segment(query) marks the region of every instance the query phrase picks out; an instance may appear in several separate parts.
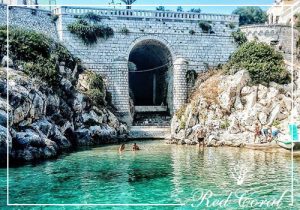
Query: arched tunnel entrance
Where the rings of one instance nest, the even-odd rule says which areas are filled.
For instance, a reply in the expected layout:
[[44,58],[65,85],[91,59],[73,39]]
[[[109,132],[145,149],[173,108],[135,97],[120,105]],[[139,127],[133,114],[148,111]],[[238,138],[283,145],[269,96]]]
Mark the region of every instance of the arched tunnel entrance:
[[172,57],[170,51],[161,41],[150,39],[139,41],[134,47],[133,47],[129,55],[129,62],[128,66],[129,72],[129,86],[130,96],[132,99],[135,107],[147,107],[148,112],[155,112],[155,110],[162,112],[165,107],[168,114],[172,109],[173,104],[172,91]]
[[170,88],[170,75],[169,70],[172,65],[171,55],[170,52],[165,45],[158,41],[154,40],[145,40],[138,43],[131,51],[129,57],[129,83],[130,93],[136,106],[151,106],[168,105],[168,88]]

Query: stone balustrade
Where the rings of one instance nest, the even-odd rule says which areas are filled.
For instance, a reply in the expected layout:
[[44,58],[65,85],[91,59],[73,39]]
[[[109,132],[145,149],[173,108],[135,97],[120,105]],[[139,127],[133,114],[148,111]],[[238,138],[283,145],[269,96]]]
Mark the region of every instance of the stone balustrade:
[[66,7],[62,6],[54,9],[54,14],[68,14],[79,15],[91,12],[102,16],[113,17],[139,18],[148,18],[152,19],[154,18],[165,19],[169,19],[174,21],[191,20],[195,20],[200,21],[198,20],[211,21],[218,21],[239,22],[239,15],[210,14],[199,13],[185,12],[163,11],[142,10],[122,9],[99,8],[81,7]]

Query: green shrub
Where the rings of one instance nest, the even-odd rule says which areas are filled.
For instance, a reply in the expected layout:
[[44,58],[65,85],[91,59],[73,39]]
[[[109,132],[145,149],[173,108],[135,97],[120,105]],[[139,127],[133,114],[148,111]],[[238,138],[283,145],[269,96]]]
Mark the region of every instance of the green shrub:
[[220,129],[225,129],[229,128],[230,124],[228,120],[229,119],[225,119],[222,123],[220,127],[222,128]]
[[92,102],[95,106],[100,105],[106,105],[106,91],[104,82],[102,76],[94,72],[90,71],[86,71],[85,74],[87,74],[87,80],[89,87],[88,91],[86,93],[89,97]]
[[275,120],[272,124],[272,126],[273,126],[277,128],[281,127],[280,126],[280,121],[279,120]]
[[239,47],[231,56],[230,59],[226,65],[224,65],[225,70],[229,73],[234,73],[242,69],[248,70],[254,84],[260,83],[266,85],[272,81],[276,82],[280,84],[285,84],[290,82],[290,76],[288,72],[285,68],[283,56],[278,52],[268,45],[264,43],[261,43],[254,41],[248,42]]
[[[31,76],[40,78],[46,82],[50,84],[56,84],[59,78],[59,74],[58,67],[59,62],[65,62],[67,67],[73,69],[78,61],[77,59],[73,58],[72,54],[61,43],[57,42],[45,35],[34,31],[22,29],[14,27],[10,27],[9,30],[9,55],[15,63],[19,63],[23,66],[25,73]],[[6,44],[7,40],[6,33],[6,27],[0,27],[0,42],[1,52],[3,55],[6,50]],[[5,49],[5,51],[1,50]]]
[[191,29],[190,31],[189,29],[189,34],[194,35],[196,32],[195,31]]
[[107,91],[106,94],[105,101],[108,103],[106,104],[112,105],[112,94],[111,93]]
[[114,34],[113,29],[107,26],[104,26],[95,24],[91,24],[87,21],[82,19],[80,19],[69,25],[67,27],[70,32],[76,35],[84,41],[84,43],[88,45],[93,44],[97,42],[98,38],[105,38],[105,39],[113,35]]
[[105,98],[105,94],[98,89],[91,89],[87,91],[87,94],[91,101],[95,106],[104,105],[106,105]]
[[0,55],[1,59],[6,53],[7,49],[7,36],[6,27],[5,25],[5,29],[1,27],[0,30]]
[[200,21],[199,24],[199,26],[202,30],[202,32],[207,33],[211,32],[212,28],[211,24],[207,21]]
[[185,104],[186,105],[182,105],[175,113],[176,117],[179,119],[181,119],[185,112],[187,105]]
[[186,125],[186,124],[185,120],[181,120],[180,123],[179,127],[180,129],[184,129]]
[[51,15],[51,20],[54,24],[56,22],[59,17],[58,15]]
[[187,83],[192,82],[190,83],[194,84],[196,80],[198,75],[197,74],[195,70],[188,70],[186,73],[186,79]]
[[93,22],[100,22],[102,18],[101,17],[101,16],[96,14],[92,12],[87,12],[89,13],[86,13],[78,17],[80,18],[89,20]]
[[231,22],[232,23],[228,23],[230,24],[228,25],[230,29],[235,29],[236,25],[235,24]]
[[125,34],[126,35],[130,33],[129,29],[125,26],[124,27],[120,29],[120,33]]
[[32,77],[36,77],[41,79],[52,85],[54,85],[58,84],[59,76],[58,66],[56,65],[54,60],[52,59],[54,58],[48,59],[46,59],[40,56],[36,58],[36,59],[34,62],[32,61],[24,63],[23,68],[24,66],[24,72],[28,75]]
[[245,44],[243,43],[247,42],[247,38],[244,32],[242,32],[239,28],[238,30],[231,33],[232,36],[237,44],[240,45]]
[[[47,37],[46,35],[29,30],[19,29],[11,27],[10,29],[9,27],[9,49],[10,57],[14,60],[28,61],[32,61],[36,58],[40,56],[46,58],[50,58],[51,50],[51,43],[54,41]],[[6,40],[6,34],[2,38],[1,36],[1,40]],[[5,28],[5,33],[6,33],[6,29]]]
[[255,6],[249,6],[245,7],[239,7],[232,12],[232,14],[239,15],[239,19],[240,25],[256,24],[261,23],[265,23],[267,20],[267,16],[266,11],[264,11],[259,7]]

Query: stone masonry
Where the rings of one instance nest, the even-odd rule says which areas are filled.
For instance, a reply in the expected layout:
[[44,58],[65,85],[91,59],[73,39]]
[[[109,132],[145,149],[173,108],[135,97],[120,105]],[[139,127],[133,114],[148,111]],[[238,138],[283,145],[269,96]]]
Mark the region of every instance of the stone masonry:
[[[171,77],[173,97],[170,110],[175,111],[186,102],[187,94],[187,87],[185,75],[188,70],[194,70],[197,72],[205,71],[209,67],[214,67],[227,61],[230,55],[235,50],[236,45],[230,34],[238,28],[238,16],[232,15],[204,14],[181,12],[137,10],[102,9],[91,8],[59,7],[54,10],[52,16],[49,11],[32,9],[23,7],[10,7],[9,12],[9,21],[10,25],[14,25],[35,30],[46,34],[56,39],[57,37],[73,54],[81,59],[87,68],[95,71],[103,76],[112,95],[113,103],[121,116],[128,116],[129,114],[128,60],[132,49],[138,44],[145,43],[158,42],[167,49],[171,55],[171,59],[172,67],[168,70]],[[92,12],[102,17],[100,24],[107,25],[114,29],[114,36],[107,39],[98,40],[96,44],[87,46],[76,36],[68,31],[67,26],[77,20],[79,16],[88,12]],[[212,26],[212,33],[204,33],[199,26],[199,21],[205,21]],[[5,24],[6,10],[6,6],[0,8],[0,19],[1,23]],[[125,26],[130,32],[126,35],[120,31]],[[57,15],[58,18],[54,23],[52,19],[53,15]],[[191,34],[192,30],[196,34]]]

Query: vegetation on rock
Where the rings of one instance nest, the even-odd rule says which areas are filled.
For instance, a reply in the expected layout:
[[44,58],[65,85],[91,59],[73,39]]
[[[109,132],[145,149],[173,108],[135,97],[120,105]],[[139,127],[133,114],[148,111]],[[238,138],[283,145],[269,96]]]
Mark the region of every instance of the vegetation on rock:
[[248,42],[239,47],[231,56],[228,62],[224,67],[227,72],[233,74],[242,69],[248,70],[252,80],[253,84],[267,84],[272,81],[281,84],[285,84],[290,82],[290,76],[284,65],[284,60],[282,55],[267,44],[254,41]]
[[86,93],[90,99],[92,103],[94,103],[95,106],[100,105],[106,105],[106,91],[104,82],[102,76],[94,72],[90,71],[86,71],[85,73],[87,76],[87,82],[89,87]]
[[126,35],[130,33],[129,29],[125,26],[120,29],[120,33],[125,34]]
[[212,28],[212,27],[209,21],[199,21],[199,26],[202,30],[204,33],[208,33],[211,32]]
[[85,44],[89,45],[93,44],[97,42],[98,38],[104,38],[106,39],[113,35],[114,33],[113,29],[107,26],[100,25],[93,23],[93,24],[84,19],[80,19],[69,25],[67,27],[70,32],[76,35],[80,38],[82,39]]
[[245,25],[254,24],[265,23],[267,20],[267,15],[265,11],[264,11],[259,7],[247,6],[249,7],[239,7],[232,12],[232,14],[240,15],[239,16],[240,25]]
[[157,9],[155,10],[160,11],[165,11],[165,7],[163,6],[159,6],[155,8]]
[[201,13],[201,9],[199,8],[193,8],[189,10],[189,12],[200,13]]
[[189,29],[189,34],[194,35],[196,32],[195,31],[191,29],[190,31]]
[[[31,76],[38,77],[47,82],[51,84],[55,84],[58,79],[58,66],[60,62],[64,62],[66,67],[73,69],[78,61],[72,55],[61,43],[57,42],[43,34],[34,31],[11,27],[9,30],[9,56],[16,64],[20,64],[24,69],[25,73]],[[2,27],[0,30],[0,38],[1,56],[5,55],[4,54],[7,40],[6,33],[6,27]]]
[[86,19],[93,22],[100,22],[102,18],[101,17],[101,16],[96,14],[92,12],[89,12],[84,14],[80,16],[79,17],[79,18],[84,19]]
[[244,32],[243,32],[239,29],[236,31],[232,32],[232,34],[231,34],[235,41],[238,45],[241,45],[247,42],[247,38]]

